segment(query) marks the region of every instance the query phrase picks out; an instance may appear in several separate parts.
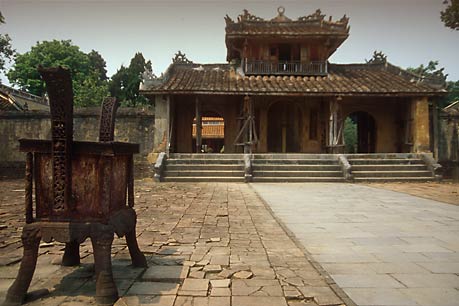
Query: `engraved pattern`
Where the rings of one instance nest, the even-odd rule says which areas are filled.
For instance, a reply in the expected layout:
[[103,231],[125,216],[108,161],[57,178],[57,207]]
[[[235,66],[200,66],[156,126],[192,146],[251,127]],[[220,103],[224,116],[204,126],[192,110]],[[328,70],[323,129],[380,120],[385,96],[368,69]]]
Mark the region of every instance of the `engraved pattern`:
[[114,140],[115,115],[119,104],[116,99],[117,98],[112,97],[108,97],[104,99],[101,108],[100,124],[99,137],[99,142],[109,142]]
[[39,71],[44,82],[45,80],[50,103],[52,138],[53,160],[53,191],[54,195],[53,212],[57,213],[61,213],[67,210],[71,191],[71,147],[73,135],[73,93],[70,72],[68,69],[60,67],[54,68],[47,68],[39,67]]
[[32,194],[33,190],[33,153],[29,152],[26,154],[26,158],[25,181],[25,215],[26,223],[32,223],[33,221],[33,198]]

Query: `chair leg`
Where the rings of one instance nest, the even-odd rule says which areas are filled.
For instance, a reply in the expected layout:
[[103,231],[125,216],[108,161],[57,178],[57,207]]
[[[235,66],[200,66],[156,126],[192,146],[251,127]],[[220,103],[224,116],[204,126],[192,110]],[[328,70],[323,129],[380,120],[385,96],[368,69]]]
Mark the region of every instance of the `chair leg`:
[[26,225],[23,230],[22,237],[21,237],[23,245],[23,256],[18,274],[14,282],[8,290],[3,306],[12,306],[21,305],[25,299],[36,267],[39,245],[41,238],[40,228],[32,225]]
[[101,305],[113,305],[118,298],[118,293],[116,285],[114,282],[111,261],[111,246],[113,241],[114,235],[112,227],[103,225],[99,225],[95,231],[91,233],[91,238],[94,254],[96,277],[96,302]]
[[146,259],[144,255],[140,250],[137,243],[135,227],[134,228],[134,229],[126,234],[126,242],[128,247],[132,262],[133,267],[144,267],[144,268],[148,267],[148,265]]
[[79,247],[79,243],[75,241],[71,241],[71,242],[65,244],[65,249],[62,261],[62,266],[78,266],[80,263]]

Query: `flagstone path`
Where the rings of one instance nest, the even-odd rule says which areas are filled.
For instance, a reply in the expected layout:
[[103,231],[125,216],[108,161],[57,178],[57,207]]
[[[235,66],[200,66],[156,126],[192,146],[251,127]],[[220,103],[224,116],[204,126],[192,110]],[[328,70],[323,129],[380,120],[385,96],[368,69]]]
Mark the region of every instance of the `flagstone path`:
[[314,260],[320,264],[324,269],[357,305],[401,306],[411,305],[434,306],[459,305],[459,206],[447,204],[402,193],[355,184],[250,184],[268,204],[274,214],[301,243]]
[[[138,218],[137,229],[139,245],[147,257],[149,269],[130,268],[129,256],[123,239],[115,239],[112,250],[112,260],[115,280],[121,297],[115,305],[119,306],[143,305],[242,306],[344,305],[352,305],[341,292],[331,279],[317,270],[305,256],[304,252],[286,233],[251,187],[246,184],[202,183],[191,184],[167,183],[156,184],[149,180],[136,181],[135,195]],[[37,267],[30,290],[47,288],[51,290],[51,295],[28,303],[28,305],[66,306],[95,305],[94,269],[91,244],[87,240],[81,247],[82,266],[75,268],[59,266],[64,246],[59,243],[41,244]],[[0,302],[4,299],[6,291],[16,276],[22,252],[20,237],[23,220],[24,193],[22,181],[0,181]]]

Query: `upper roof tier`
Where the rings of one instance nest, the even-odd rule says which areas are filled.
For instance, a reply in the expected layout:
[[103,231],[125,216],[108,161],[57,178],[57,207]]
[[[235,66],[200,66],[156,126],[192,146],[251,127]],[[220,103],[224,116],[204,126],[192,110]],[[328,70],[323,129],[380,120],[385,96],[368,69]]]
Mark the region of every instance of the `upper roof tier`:
[[278,15],[270,20],[266,20],[251,14],[246,10],[234,22],[227,14],[225,18],[226,24],[226,33],[225,40],[227,48],[227,60],[240,59],[251,57],[265,60],[269,56],[279,57],[278,51],[273,51],[268,54],[268,50],[278,44],[290,45],[289,49],[283,52],[285,57],[290,58],[295,53],[294,48],[297,48],[298,59],[304,62],[307,56],[305,52],[300,50],[312,49],[308,52],[318,53],[315,57],[323,57],[319,60],[326,60],[346,40],[349,35],[349,18],[344,15],[341,19],[333,21],[331,15],[327,20],[319,9],[311,15],[300,17],[296,20],[293,20],[284,15],[285,9],[282,7],[278,7]]
[[307,16],[300,17],[296,20],[292,20],[284,15],[285,9],[282,7],[278,7],[278,16],[270,20],[265,20],[251,14],[245,9],[242,14],[238,16],[237,22],[233,21],[227,14],[225,18],[226,24],[226,38],[255,37],[271,36],[294,37],[319,36],[341,36],[348,37],[350,27],[348,25],[349,18],[344,15],[340,20],[332,21],[331,15],[327,21],[319,8],[315,13]]

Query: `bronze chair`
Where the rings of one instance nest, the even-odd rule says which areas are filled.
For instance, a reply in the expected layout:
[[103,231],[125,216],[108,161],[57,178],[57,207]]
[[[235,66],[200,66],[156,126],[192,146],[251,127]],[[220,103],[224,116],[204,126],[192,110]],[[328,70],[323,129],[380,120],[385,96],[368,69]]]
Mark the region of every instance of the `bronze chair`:
[[[66,244],[61,265],[68,266],[80,265],[79,246],[87,237],[91,239],[94,255],[96,279],[96,300],[98,304],[111,305],[118,299],[118,291],[113,279],[111,260],[111,247],[115,233],[119,236],[125,236],[134,267],[146,267],[147,263],[137,244],[136,235],[136,214],[133,208],[134,202],[133,154],[140,152],[138,144],[114,142],[114,119],[117,107],[116,99],[109,98],[104,101],[101,112],[99,142],[83,142],[73,141],[73,94],[70,73],[66,68],[39,68],[39,72],[46,83],[50,101],[52,140],[38,140],[20,139],[20,150],[26,153],[25,215],[27,220],[22,232],[23,256],[17,278],[8,290],[4,305],[19,305],[24,302],[36,265],[40,240],[49,242],[53,239]],[[35,215],[34,217],[32,191],[35,183]]]

